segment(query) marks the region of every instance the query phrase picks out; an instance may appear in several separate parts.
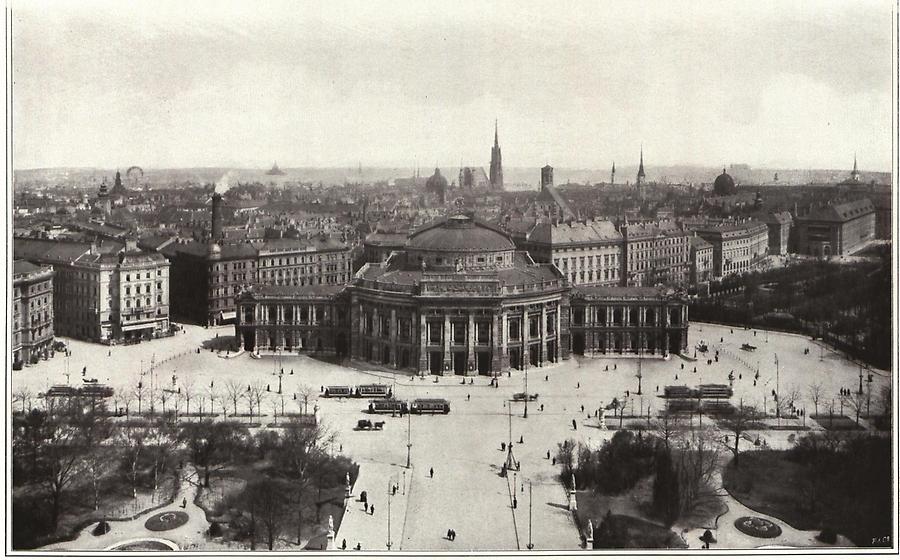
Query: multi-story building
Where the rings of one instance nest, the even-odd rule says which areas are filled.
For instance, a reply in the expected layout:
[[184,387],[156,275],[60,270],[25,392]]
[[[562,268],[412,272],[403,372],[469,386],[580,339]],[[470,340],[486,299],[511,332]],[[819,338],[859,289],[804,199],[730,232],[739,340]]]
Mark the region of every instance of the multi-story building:
[[695,235],[690,237],[691,253],[691,285],[697,287],[702,284],[707,283],[712,279],[713,269],[713,245],[708,242],[701,237]]
[[570,316],[569,327],[571,332],[572,352],[577,355],[592,354],[636,354],[646,356],[664,356],[671,353],[678,354],[687,349],[688,331],[688,306],[684,299],[667,288],[659,287],[597,287],[576,287],[570,297]]
[[[240,294],[237,333],[246,350],[331,352],[394,369],[427,374],[490,375],[530,366],[538,367],[567,358],[572,351],[657,356],[683,351],[687,343],[687,303],[670,290],[659,288],[580,287],[573,290],[555,265],[533,261],[525,251],[519,251],[503,230],[463,215],[456,215],[416,230],[403,249],[385,262],[365,264],[345,288],[323,286],[255,287]],[[570,321],[578,321],[577,338],[571,333]],[[579,301],[570,305],[570,297]]]
[[11,356],[14,369],[20,369],[23,364],[35,363],[40,359],[46,359],[51,351],[54,334],[53,321],[53,268],[49,266],[36,265],[23,260],[15,260],[13,264],[12,349]]
[[536,223],[524,236],[517,235],[512,237],[520,251],[525,249],[536,262],[551,263],[555,265],[572,286],[583,285],[601,285],[614,286],[620,284],[622,249],[622,237],[610,221],[565,222],[553,224],[545,219]]
[[786,211],[780,212],[770,212],[765,217],[765,222],[768,228],[769,242],[769,255],[786,255],[789,250],[789,243],[793,221],[790,212]]
[[825,258],[852,254],[862,248],[875,237],[875,208],[869,199],[864,198],[852,201],[833,203],[809,208],[807,212],[794,216],[795,246],[796,252]]
[[215,195],[212,199],[213,217],[211,221],[217,236],[206,243],[194,241],[164,244],[160,251],[172,262],[173,291],[172,295],[173,305],[181,318],[201,324],[215,325],[236,321],[236,297],[244,289],[257,284],[281,286],[342,285],[349,281],[352,274],[352,250],[347,244],[324,234],[299,238],[280,238],[254,242],[225,243],[220,241],[223,235],[221,223],[221,199]]
[[658,222],[639,225],[623,225],[620,229],[623,238],[621,286],[653,286],[660,283],[672,286],[686,286],[690,280],[691,261],[690,256],[690,234],[670,222]]
[[13,243],[16,257],[53,266],[55,272],[53,280],[54,330],[56,334],[105,343],[152,338],[169,334],[169,262],[159,253],[138,250],[136,242],[129,240],[124,245],[110,242],[100,244],[77,243],[16,238]]
[[713,279],[720,279],[730,275],[743,273],[754,269],[764,262],[768,256],[769,238],[769,231],[766,224],[752,220],[748,220],[735,223],[727,223],[711,226],[702,226],[695,229],[695,233],[713,245]]

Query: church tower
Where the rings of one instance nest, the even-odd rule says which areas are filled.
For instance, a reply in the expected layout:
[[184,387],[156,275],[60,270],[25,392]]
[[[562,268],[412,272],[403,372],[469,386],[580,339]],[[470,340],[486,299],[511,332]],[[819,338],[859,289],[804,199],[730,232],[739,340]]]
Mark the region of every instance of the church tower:
[[860,172],[859,174],[857,163],[857,157],[855,153],[854,155],[854,162],[853,169],[851,173],[851,180],[854,182],[859,182]]
[[613,185],[615,184],[615,175],[616,173],[615,162],[613,162],[612,165],[610,180],[610,184]]
[[640,160],[639,169],[637,174],[635,186],[638,190],[641,201],[644,197],[645,181],[645,173],[643,161],[643,156],[642,145],[641,147],[640,156]]
[[498,127],[496,119],[495,121],[495,137],[494,144],[491,151],[491,155],[489,177],[492,189],[497,190],[503,190],[503,176],[501,150],[498,139]]

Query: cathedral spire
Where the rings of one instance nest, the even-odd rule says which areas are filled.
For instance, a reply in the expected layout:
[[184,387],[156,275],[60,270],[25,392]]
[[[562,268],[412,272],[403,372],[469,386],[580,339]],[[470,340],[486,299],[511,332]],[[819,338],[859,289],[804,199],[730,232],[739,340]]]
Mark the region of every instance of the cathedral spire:
[[495,140],[491,151],[490,170],[490,174],[489,178],[491,186],[493,190],[503,190],[503,179],[502,162],[501,149],[499,145],[498,126],[498,122],[495,118]]

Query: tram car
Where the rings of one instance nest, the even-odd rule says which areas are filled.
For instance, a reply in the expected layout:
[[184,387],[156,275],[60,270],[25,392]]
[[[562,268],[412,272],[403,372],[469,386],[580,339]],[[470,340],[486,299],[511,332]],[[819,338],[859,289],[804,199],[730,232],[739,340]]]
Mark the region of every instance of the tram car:
[[392,390],[388,385],[378,384],[371,384],[367,385],[360,385],[356,387],[355,396],[359,398],[387,398],[392,397]]
[[327,386],[324,391],[323,396],[327,398],[338,397],[351,397],[353,394],[351,386]]
[[447,399],[431,398],[422,398],[413,400],[410,405],[410,413],[421,414],[448,414],[450,411],[450,403]]
[[404,401],[393,399],[378,399],[369,401],[368,409],[369,413],[408,413],[408,404]]

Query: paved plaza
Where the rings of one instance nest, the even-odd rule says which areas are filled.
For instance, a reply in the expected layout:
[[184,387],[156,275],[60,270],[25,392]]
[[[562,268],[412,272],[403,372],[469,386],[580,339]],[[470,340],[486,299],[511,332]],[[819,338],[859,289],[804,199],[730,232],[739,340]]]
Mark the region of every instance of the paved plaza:
[[[178,336],[133,346],[113,348],[68,340],[72,354],[68,361],[72,384],[81,381],[81,369],[87,366],[87,376],[112,385],[117,392],[132,391],[140,378],[141,360],[146,369],[153,358],[156,383],[169,388],[174,374],[177,387],[192,379],[195,391],[209,391],[221,398],[226,382],[235,378],[246,384],[260,381],[271,386],[268,403],[263,405],[264,422],[272,422],[273,406],[281,410],[277,372],[283,367],[284,412],[301,411],[302,402],[293,398],[303,383],[318,392],[321,386],[380,382],[394,385],[398,398],[441,397],[451,400],[450,415],[386,417],[382,431],[355,431],[356,420],[366,417],[366,399],[316,399],[324,424],[337,435],[334,446],[362,466],[353,494],[366,490],[376,514],[365,514],[355,498],[350,500],[336,542],[346,539],[349,549],[360,543],[363,550],[386,550],[388,541],[388,489],[393,482],[401,488],[391,499],[390,539],[393,550],[524,550],[530,539],[536,550],[572,550],[580,548],[578,532],[566,507],[566,494],[555,478],[559,470],[545,457],[558,443],[570,438],[596,445],[612,436],[613,430],[601,430],[589,413],[630,392],[626,414],[650,411],[652,416],[664,408],[662,387],[673,384],[728,383],[728,373],[734,370],[734,400],[775,411],[770,395],[776,384],[775,354],[778,358],[777,384],[782,392],[795,388],[801,393],[796,406],[812,414],[813,406],[808,394],[811,383],[818,382],[828,403],[843,388],[857,389],[860,367],[807,337],[702,324],[692,324],[690,354],[701,339],[709,344],[708,359],[719,349],[719,361],[709,365],[701,352],[696,362],[678,357],[641,360],[642,394],[636,396],[638,359],[586,357],[528,371],[528,392],[541,395],[528,406],[528,419],[523,418],[523,404],[507,402],[513,393],[524,390],[524,372],[501,378],[499,388],[490,387],[487,377],[475,377],[472,386],[453,376],[438,378],[359,370],[321,362],[305,356],[255,357],[245,354],[227,359],[207,350],[195,351],[206,341],[231,335],[228,327],[209,329],[188,326]],[[65,357],[59,353],[52,359],[13,373],[13,390],[27,388],[35,395],[52,384],[64,383]],[[764,545],[811,546],[810,532],[796,531],[779,522],[785,530],[779,539],[755,542],[747,536],[727,536],[727,520],[721,524],[720,546],[750,547]],[[498,475],[506,455],[499,446],[509,440],[510,422],[516,457],[522,470],[509,480]],[[786,447],[793,430],[769,431],[762,436],[770,447]],[[890,383],[888,371],[873,371],[873,415],[881,386]],[[408,429],[412,443],[410,471],[406,469]],[[730,512],[748,514],[729,500]],[[758,347],[754,352],[740,350],[744,342]],[[701,545],[690,533],[687,541],[692,548]],[[456,540],[446,539],[448,528],[456,531]],[[238,413],[246,413],[246,403],[238,403]],[[529,504],[533,519],[529,538]],[[753,381],[758,367],[760,376],[755,387]],[[518,508],[511,508],[514,492]],[[192,400],[192,413],[199,404]]]

